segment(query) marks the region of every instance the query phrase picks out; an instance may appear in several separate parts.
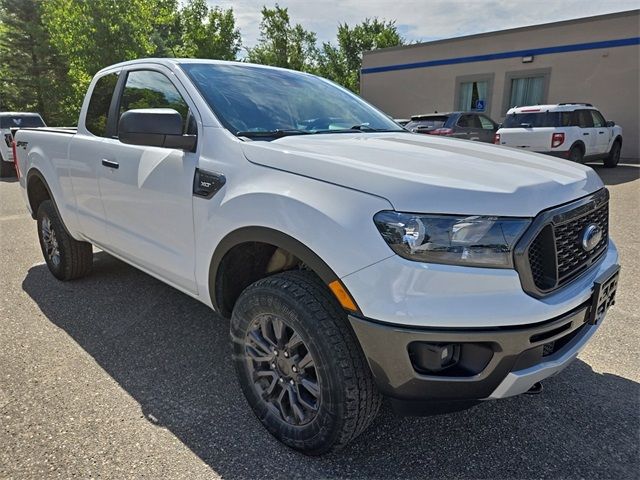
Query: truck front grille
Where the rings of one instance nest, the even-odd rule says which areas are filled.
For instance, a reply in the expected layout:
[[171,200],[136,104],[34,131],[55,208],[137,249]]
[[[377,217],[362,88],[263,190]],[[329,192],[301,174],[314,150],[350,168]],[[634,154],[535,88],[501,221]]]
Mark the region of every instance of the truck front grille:
[[[516,249],[516,265],[525,291],[539,297],[547,294],[567,284],[587,270],[605,253],[608,245],[608,191],[603,189],[594,194],[576,202],[543,212],[533,222],[531,227],[532,235],[525,235]],[[583,239],[586,229],[592,225],[598,226],[602,235],[598,243],[587,251],[583,246]]]

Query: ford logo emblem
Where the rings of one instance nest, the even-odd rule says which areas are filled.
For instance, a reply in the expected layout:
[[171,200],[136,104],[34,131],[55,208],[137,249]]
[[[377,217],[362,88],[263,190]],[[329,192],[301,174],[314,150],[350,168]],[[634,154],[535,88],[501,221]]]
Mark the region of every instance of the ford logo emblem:
[[598,225],[594,224],[590,224],[585,228],[583,232],[581,244],[583,249],[588,252],[594,249],[602,239],[603,234],[602,230]]

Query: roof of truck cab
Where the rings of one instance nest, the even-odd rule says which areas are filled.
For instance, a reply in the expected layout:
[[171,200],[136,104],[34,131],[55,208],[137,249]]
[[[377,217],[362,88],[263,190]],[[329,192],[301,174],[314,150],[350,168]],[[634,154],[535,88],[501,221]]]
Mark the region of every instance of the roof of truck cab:
[[[121,68],[141,64],[148,64],[153,63],[165,66],[169,68],[173,68],[182,64],[201,64],[224,65],[233,65],[245,67],[252,67],[276,70],[295,71],[284,68],[238,61],[229,61],[210,59],[184,58],[141,58],[139,59],[131,60],[111,65],[100,70],[97,74],[112,70],[116,68]],[[294,71],[303,75],[310,75],[305,72]]]

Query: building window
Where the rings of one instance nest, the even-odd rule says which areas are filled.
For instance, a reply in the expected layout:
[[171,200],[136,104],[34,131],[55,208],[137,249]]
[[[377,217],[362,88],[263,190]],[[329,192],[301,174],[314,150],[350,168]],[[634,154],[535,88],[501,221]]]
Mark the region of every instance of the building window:
[[478,81],[476,82],[462,82],[460,88],[460,109],[466,111],[476,110],[476,109],[484,111],[487,95],[488,85],[488,81]]
[[515,78],[511,80],[511,90],[509,107],[519,106],[536,105],[542,104],[544,99],[544,92],[545,76],[535,76],[533,77]]
[[479,75],[475,75],[456,77],[455,102],[455,109],[462,111],[474,111],[489,112],[490,108],[493,83],[493,74],[483,74]]
[[503,116],[508,109],[517,106],[539,105],[547,102],[551,70],[551,68],[541,69],[511,72],[507,72],[505,78],[505,85],[503,105]]

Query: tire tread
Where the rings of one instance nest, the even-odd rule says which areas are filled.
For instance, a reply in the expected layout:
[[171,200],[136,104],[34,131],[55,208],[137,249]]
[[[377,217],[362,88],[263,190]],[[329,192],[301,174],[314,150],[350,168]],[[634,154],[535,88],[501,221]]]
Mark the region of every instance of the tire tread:
[[343,424],[333,444],[317,451],[309,451],[307,446],[302,443],[294,447],[311,454],[319,454],[327,451],[341,449],[365,430],[376,416],[382,401],[363,353],[343,310],[326,287],[313,272],[306,270],[295,270],[277,274],[261,279],[245,289],[241,296],[251,296],[258,289],[274,289],[287,295],[310,314],[320,330],[332,347],[336,364],[340,367],[347,400],[344,406]]

